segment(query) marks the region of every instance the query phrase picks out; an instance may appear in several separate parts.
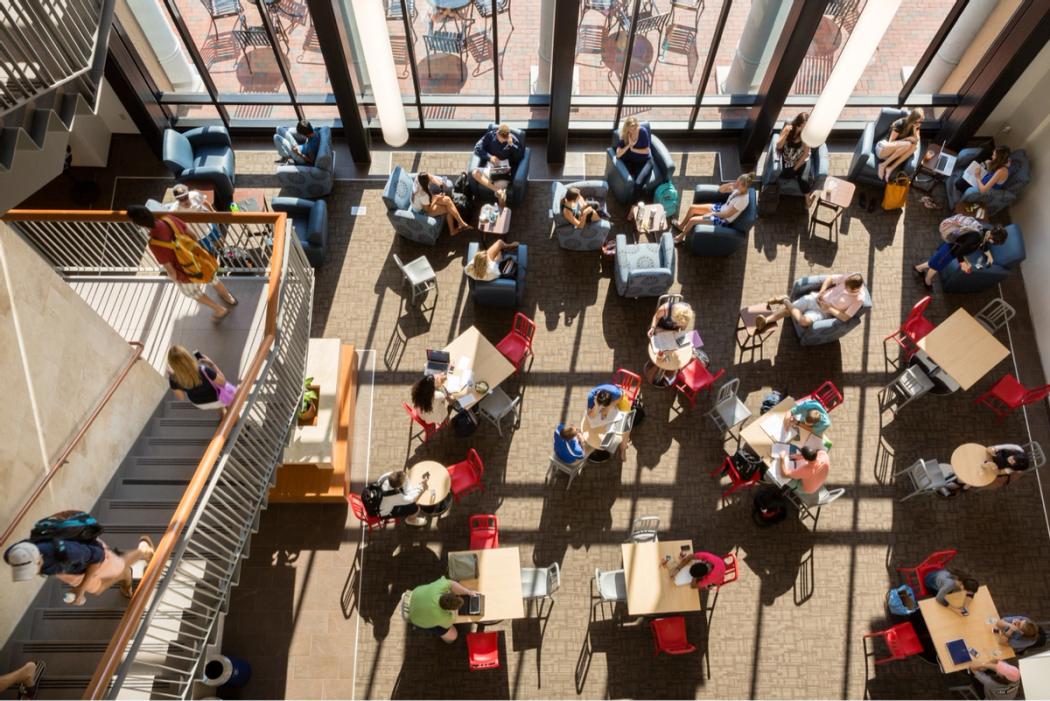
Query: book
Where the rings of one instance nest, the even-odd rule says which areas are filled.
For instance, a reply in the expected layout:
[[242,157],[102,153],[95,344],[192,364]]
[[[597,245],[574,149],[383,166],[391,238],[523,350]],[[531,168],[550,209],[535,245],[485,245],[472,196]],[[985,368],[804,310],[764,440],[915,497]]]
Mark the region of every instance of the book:
[[961,177],[965,181],[972,186],[976,187],[980,184],[983,168],[981,164],[977,163],[973,163],[966,168]]

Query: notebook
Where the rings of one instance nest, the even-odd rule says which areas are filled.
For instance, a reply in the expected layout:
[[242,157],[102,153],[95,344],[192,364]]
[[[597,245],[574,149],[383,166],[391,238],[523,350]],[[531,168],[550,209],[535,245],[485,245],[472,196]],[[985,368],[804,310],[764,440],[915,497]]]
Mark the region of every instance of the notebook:
[[963,639],[957,639],[946,642],[946,646],[952,660],[956,664],[965,664],[971,661],[972,658],[967,645]]
[[482,615],[484,610],[484,594],[474,594],[464,597],[464,603],[458,612],[461,615],[470,615],[468,616]]
[[427,363],[424,373],[426,375],[433,375],[447,372],[449,367],[450,357],[449,353],[439,350],[433,350],[429,349],[426,351]]

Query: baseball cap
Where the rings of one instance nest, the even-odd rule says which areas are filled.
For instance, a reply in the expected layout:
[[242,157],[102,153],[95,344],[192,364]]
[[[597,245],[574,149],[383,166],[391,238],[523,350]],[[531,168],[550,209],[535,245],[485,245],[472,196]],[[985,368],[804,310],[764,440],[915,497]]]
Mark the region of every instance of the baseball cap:
[[4,558],[12,568],[12,580],[16,582],[30,580],[39,573],[39,561],[41,557],[39,550],[32,542],[22,541],[11,546],[4,554]]
[[1018,681],[1020,678],[1020,673],[1018,668],[1004,661],[1001,660],[996,663],[996,672],[1001,676],[1009,681],[1014,682]]
[[176,199],[180,199],[189,195],[189,189],[185,184],[181,184],[181,183],[174,186],[173,193]]

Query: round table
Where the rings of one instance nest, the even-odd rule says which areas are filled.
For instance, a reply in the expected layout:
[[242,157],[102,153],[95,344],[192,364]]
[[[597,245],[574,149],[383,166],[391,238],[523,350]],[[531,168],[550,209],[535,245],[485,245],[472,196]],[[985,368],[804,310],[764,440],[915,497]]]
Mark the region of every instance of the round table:
[[451,479],[447,468],[441,463],[429,460],[417,463],[408,469],[409,484],[416,485],[422,481],[424,473],[429,473],[428,486],[415,503],[420,506],[421,510],[431,514],[439,514],[444,512],[449,505],[445,503],[451,496]]
[[985,446],[977,443],[966,443],[956,448],[951,457],[951,465],[959,481],[965,484],[976,487],[986,486],[994,482],[998,475],[997,469],[988,469],[983,467],[984,463],[988,461],[987,450]]
[[658,353],[653,347],[651,342],[647,341],[647,346],[650,362],[659,368],[669,372],[676,372],[682,369],[689,364],[693,358],[693,345],[687,345],[671,351],[666,351],[662,353]]
[[[580,424],[581,428],[586,444],[591,448],[595,450],[601,450],[601,446],[604,436],[619,419],[622,412],[617,408],[608,422],[595,426],[591,426],[589,419],[589,415],[586,411]],[[617,446],[612,447],[613,451]]]

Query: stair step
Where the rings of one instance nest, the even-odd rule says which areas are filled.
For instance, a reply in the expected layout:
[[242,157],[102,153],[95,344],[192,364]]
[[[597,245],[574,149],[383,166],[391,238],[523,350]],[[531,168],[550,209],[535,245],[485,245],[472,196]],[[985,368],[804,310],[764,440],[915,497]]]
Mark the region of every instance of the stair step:
[[171,514],[169,513],[163,519],[151,524],[127,523],[106,523],[101,539],[110,547],[125,551],[138,547],[139,539],[143,534],[150,537],[155,547],[159,543],[169,523]]
[[82,697],[91,678],[91,674],[79,675],[59,674],[63,669],[53,669],[49,666],[46,670],[37,690],[36,699],[48,700],[53,699],[77,699]]
[[123,608],[95,608],[65,606],[35,609],[30,636],[35,641],[50,640],[54,639],[61,640],[107,638],[112,635],[124,613]]
[[171,480],[167,481],[151,480],[144,480],[138,481],[125,479],[120,481],[112,497],[119,499],[142,500],[153,500],[180,501],[186,490],[187,480]]
[[153,419],[148,429],[150,435],[157,438],[204,439],[210,441],[218,427],[218,423],[214,418],[180,417],[162,417]]
[[199,458],[155,458],[141,455],[123,469],[123,474],[126,479],[141,480],[179,480],[187,482],[191,479],[199,464]]
[[105,609],[124,609],[128,601],[121,593],[118,586],[114,585],[100,595],[87,595],[85,604],[81,607],[75,607],[64,603],[62,596],[73,588],[57,579],[52,578],[49,583],[50,591],[47,597],[46,606],[52,608],[70,608],[78,610]]
[[160,415],[165,417],[178,418],[192,418],[212,416],[215,412],[198,409],[195,405],[187,401],[173,400],[169,400],[164,403]]
[[109,639],[100,639],[96,636],[92,636],[93,639],[51,640],[16,640],[13,647],[12,660],[16,666],[31,660],[44,661],[47,665],[47,672],[52,670],[66,674],[91,676],[108,645]]
[[115,499],[102,500],[97,516],[102,524],[114,521],[121,522],[144,523],[167,522],[178,505],[179,500],[155,500]]
[[155,457],[194,457],[200,459],[211,440],[211,436],[200,438],[172,438],[152,436],[141,442],[138,454]]

